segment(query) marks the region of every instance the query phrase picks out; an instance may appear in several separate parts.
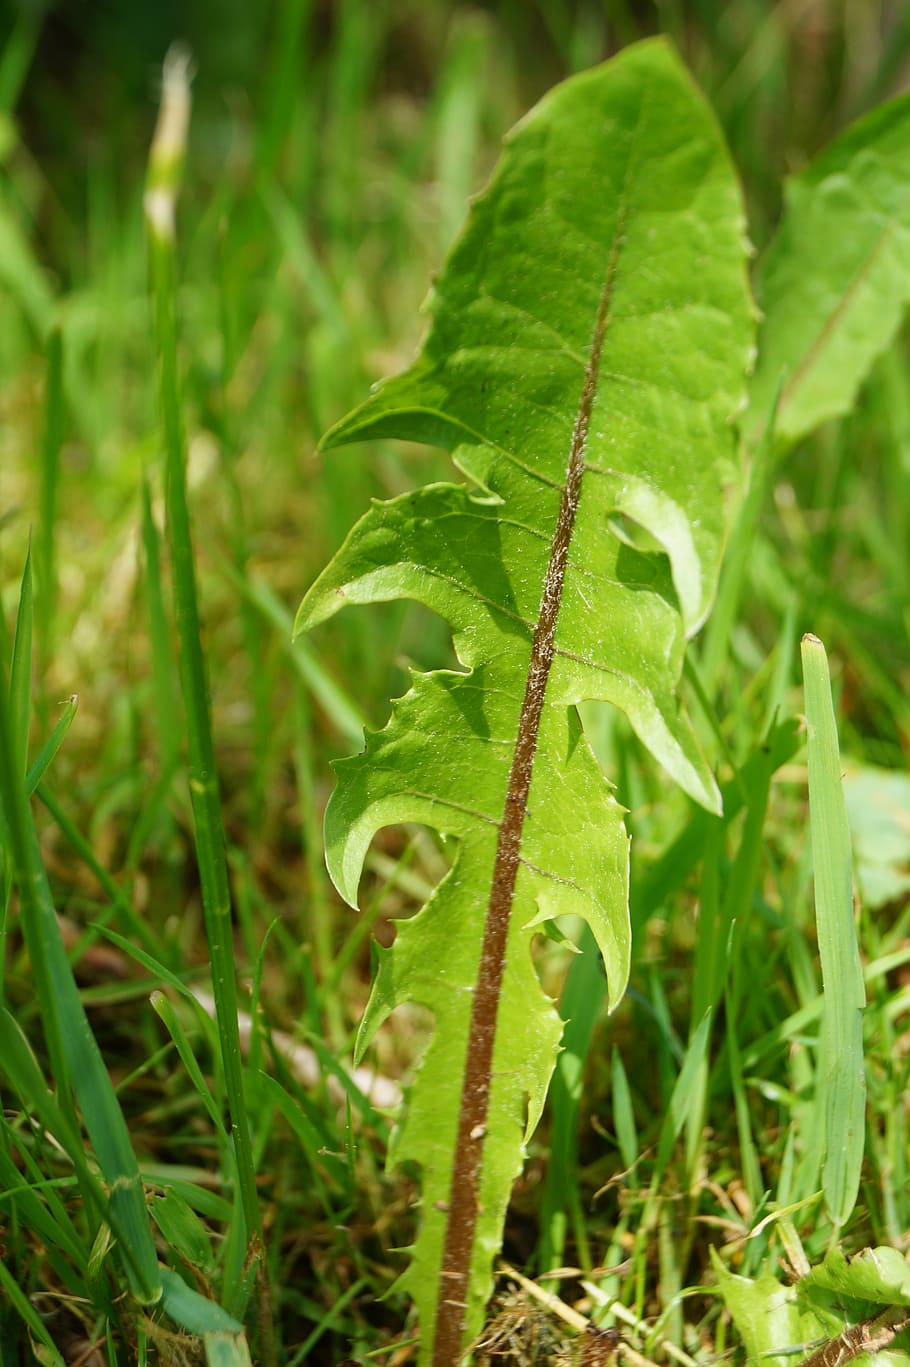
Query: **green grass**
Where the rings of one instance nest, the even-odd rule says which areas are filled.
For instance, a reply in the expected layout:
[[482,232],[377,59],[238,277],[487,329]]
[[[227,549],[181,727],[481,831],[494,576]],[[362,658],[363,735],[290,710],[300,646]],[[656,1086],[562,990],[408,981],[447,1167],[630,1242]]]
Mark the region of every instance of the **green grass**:
[[[330,892],[319,843],[332,758],[357,747],[362,721],[381,726],[411,660],[426,668],[451,659],[439,622],[400,607],[341,615],[314,642],[289,642],[297,600],[366,504],[445,472],[439,453],[386,445],[318,458],[316,439],[382,375],[409,361],[419,336],[418,302],[506,128],[554,79],[659,26],[673,34],[721,118],[745,183],[755,244],[764,245],[779,209],[781,180],[856,114],[892,92],[910,53],[910,24],[881,5],[792,7],[747,1],[649,7],[620,3],[342,4],[325,9],[285,0],[263,17],[231,8],[217,23],[202,4],[186,20],[199,71],[172,261],[150,259],[141,203],[157,98],[149,83],[171,34],[87,24],[78,58],[59,76],[60,18],[18,20],[0,51],[0,634],[4,818],[0,864],[2,1362],[31,1361],[30,1334],[53,1361],[74,1359],[73,1341],[96,1343],[107,1362],[182,1361],[187,1344],[172,1322],[120,1297],[151,1277],[146,1234],[126,1235],[122,1219],[144,1220],[163,1264],[247,1324],[254,1360],[294,1362],[389,1361],[414,1328],[392,1284],[418,1216],[409,1184],[382,1173],[391,1117],[345,1072],[370,975],[370,936],[385,941],[439,879],[446,857],[424,830],[387,831],[371,852],[359,921]],[[667,788],[618,717],[592,709],[586,721],[631,818],[634,960],[631,992],[608,1022],[591,962],[546,942],[538,966],[548,989],[582,1005],[507,1228],[506,1257],[527,1274],[578,1269],[547,1284],[601,1325],[620,1318],[648,1357],[663,1339],[703,1364],[732,1341],[713,1286],[709,1249],[749,1277],[787,1257],[819,1261],[837,1228],[824,1209],[825,1011],[813,906],[809,794],[798,640],[808,630],[826,643],[847,778],[905,771],[909,732],[910,392],[904,339],[875,369],[856,414],[775,466],[757,462],[715,619],[692,655],[686,697],[725,791],[725,817],[713,819]],[[904,848],[872,850],[879,881],[859,912],[867,1114],[859,1204],[838,1234],[847,1250],[910,1239],[906,961],[910,958]],[[429,1025],[416,1011],[390,1022],[368,1062],[384,1078],[406,1081]],[[111,1213],[107,1186],[132,1153],[145,1182],[147,1212]],[[106,1068],[74,1069],[67,1052],[87,1018]],[[205,769],[209,840],[197,854],[192,774]],[[261,1222],[266,1276],[257,1280],[248,1240]],[[232,1041],[233,992],[252,1025]],[[191,556],[199,629],[187,618]],[[213,989],[219,1026],[193,996]],[[538,1322],[525,1302],[514,1335]],[[188,518],[177,507],[185,458]]]

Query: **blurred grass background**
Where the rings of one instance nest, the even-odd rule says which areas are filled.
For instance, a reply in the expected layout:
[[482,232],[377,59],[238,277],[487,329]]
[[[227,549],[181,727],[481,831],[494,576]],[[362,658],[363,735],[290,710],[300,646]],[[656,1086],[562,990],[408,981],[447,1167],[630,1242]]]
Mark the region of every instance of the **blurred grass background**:
[[[360,922],[333,897],[322,866],[320,825],[333,756],[354,750],[359,717],[381,726],[411,664],[433,667],[451,658],[442,624],[401,605],[348,614],[295,648],[288,639],[296,601],[369,501],[448,474],[442,453],[386,444],[319,457],[318,436],[381,376],[409,362],[423,327],[418,305],[510,125],[554,82],[655,31],[671,34],[717,113],[744,181],[752,240],[760,252],[780,212],[782,181],[857,115],[908,85],[910,10],[897,0],[652,0],[503,0],[485,5],[428,0],[9,4],[0,17],[0,642],[7,657],[29,535],[36,573],[33,749],[58,719],[60,701],[78,692],[79,709],[37,808],[43,852],[84,999],[146,1170],[203,1190],[219,1186],[203,1109],[147,999],[154,980],[96,928],[104,922],[182,981],[203,981],[207,959],[193,850],[162,518],[161,443],[142,193],[164,55],[174,38],[186,41],[195,60],[194,109],[179,220],[179,323],[191,506],[240,960],[262,1009],[260,1050],[274,1029],[307,1034],[331,1061],[345,1056],[369,985],[369,930],[388,939],[390,918],[412,911],[445,867],[425,832],[387,832],[372,854]],[[725,752],[755,780],[746,816],[712,824],[663,789],[621,724],[598,715],[591,726],[632,817],[637,945],[633,992],[614,1022],[590,1019],[594,1042],[583,1095],[558,1105],[581,1108],[581,1179],[566,1135],[569,1186],[540,1205],[550,1131],[540,1133],[510,1228],[508,1253],[528,1267],[557,1252],[584,1269],[631,1260],[635,1276],[597,1282],[643,1314],[668,1313],[678,1342],[699,1330],[681,1325],[675,1292],[703,1276],[705,1229],[737,1230],[755,1220],[768,1190],[807,1198],[787,1137],[812,1098],[805,1038],[819,990],[809,912],[804,770],[794,743],[778,734],[774,765],[758,773],[768,726],[800,712],[795,644],[807,628],[824,638],[835,666],[844,752],[874,795],[857,801],[877,890],[863,914],[868,962],[883,965],[869,987],[872,1109],[863,1240],[910,1241],[906,1139],[906,843],[886,858],[869,806],[905,768],[910,740],[910,391],[904,339],[876,368],[855,416],[802,447],[771,473],[743,611],[727,643],[711,698]],[[375,1347],[400,1327],[401,1303],[372,1301],[389,1283],[414,1216],[407,1183],[380,1177],[386,1119],[366,1108],[357,1143],[325,1086],[309,1094],[279,1070],[313,1130],[290,1146],[278,1102],[262,1100],[255,1139],[283,1339],[290,1357],[322,1362]],[[692,994],[691,962],[710,959],[706,925],[738,929],[723,964],[727,1035],[712,1048],[675,1180],[668,1179],[662,1121],[709,991]],[[5,949],[4,996],[39,1049],[39,1008],[13,917]],[[53,1298],[60,1279],[21,1227],[7,1237],[23,1286]],[[384,1035],[374,1062],[394,1079],[410,1066],[425,1024],[417,1013]],[[624,1165],[637,1173],[592,1206],[590,1195]],[[768,1245],[756,1240],[734,1254],[754,1271]],[[217,1288],[224,1270],[215,1255],[198,1277]],[[541,967],[558,991],[566,966],[557,958]],[[214,1231],[229,1215],[214,1199],[204,1215]],[[881,820],[910,804],[896,788]]]

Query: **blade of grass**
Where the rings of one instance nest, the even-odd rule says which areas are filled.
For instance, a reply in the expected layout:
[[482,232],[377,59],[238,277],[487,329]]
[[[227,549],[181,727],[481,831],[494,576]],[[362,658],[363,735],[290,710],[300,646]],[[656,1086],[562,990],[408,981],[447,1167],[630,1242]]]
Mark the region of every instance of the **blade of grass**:
[[754,452],[749,477],[749,482],[729,543],[719,584],[717,599],[708,624],[701,658],[700,677],[706,693],[713,700],[724,661],[728,653],[732,629],[739,615],[740,603],[771,471],[774,451],[774,425],[780,390],[779,386],[769,414],[767,424]]
[[493,32],[489,19],[479,10],[454,14],[435,112],[436,138],[435,154],[438,201],[438,240],[441,253],[446,250],[460,228],[464,215],[464,207],[475,187],[481,97]]
[[577,1121],[582,1092],[584,1068],[596,1019],[605,998],[603,977],[594,939],[586,925],[579,944],[580,955],[573,957],[560,1001],[560,1010],[566,1022],[560,1053],[552,1080],[548,1102],[552,1119],[550,1148],[541,1219],[540,1265],[544,1271],[562,1263],[569,1215],[582,1237],[578,1252],[582,1264],[589,1270],[577,1170]]
[[43,1345],[43,1355],[37,1360],[55,1367],[67,1367],[66,1361],[61,1355],[48,1329],[11,1271],[0,1260],[0,1285],[30,1331],[35,1342]]
[[235,1334],[223,1331],[205,1332],[203,1339],[208,1367],[252,1367],[249,1348],[244,1334]]
[[168,1186],[164,1194],[150,1198],[149,1208],[154,1222],[169,1245],[183,1257],[188,1265],[208,1273],[214,1270],[215,1264],[211,1238],[205,1226],[191,1207],[173,1187]]
[[638,1136],[631,1090],[619,1050],[614,1045],[611,1064],[613,1124],[622,1161],[627,1172],[631,1171],[638,1162],[641,1150]]
[[[725,984],[725,1000],[727,1027],[725,1039],[731,1090],[733,1097],[740,1152],[740,1160],[745,1188],[753,1209],[759,1204],[763,1193],[760,1162],[754,1140],[752,1122],[742,1067],[741,1052],[737,1035],[736,980],[732,975]],[[730,927],[730,937],[735,941],[739,928],[734,922]],[[740,961],[731,948],[730,959],[734,964]]]
[[318,1323],[304,1342],[289,1360],[288,1367],[296,1367],[300,1364],[305,1362],[309,1353],[328,1330],[346,1306],[350,1302],[362,1291],[367,1284],[365,1279],[360,1279],[344,1291]]
[[[246,579],[252,549],[247,526],[248,516],[246,502],[238,473],[241,452],[235,410],[229,397],[236,358],[234,350],[235,334],[223,232],[219,241],[217,280],[221,329],[220,401],[217,428],[221,472],[228,501],[229,536],[234,567],[240,580]],[[248,664],[248,685],[252,706],[250,739],[256,760],[247,785],[247,824],[250,830],[262,831],[272,768],[270,761],[274,747],[274,733],[271,671],[265,667],[266,656],[263,625],[251,604],[245,597],[240,604],[241,633]],[[292,62],[294,50],[293,37],[289,36]]]
[[47,340],[47,372],[45,396],[45,428],[41,454],[39,529],[36,548],[36,567],[39,591],[38,602],[38,617],[40,656],[43,668],[51,657],[56,599],[55,535],[57,515],[60,454],[63,438],[64,415],[63,374],[63,341],[61,328],[57,325],[50,330]]
[[343,301],[323,265],[307,234],[298,209],[277,185],[270,183],[262,186],[259,192],[263,207],[270,217],[281,246],[286,266],[297,276],[318,318],[327,323],[339,339],[350,339],[350,325]]
[[182,731],[179,702],[176,692],[169,629],[162,585],[159,533],[152,513],[151,498],[147,481],[143,480],[141,513],[143,550],[145,562],[145,590],[152,675],[152,695],[156,725],[155,730],[160,752],[160,768],[165,781],[176,772],[179,762],[179,737]]
[[177,1273],[163,1266],[161,1272],[163,1287],[163,1304],[175,1320],[193,1333],[201,1335],[215,1330],[239,1335],[243,1327],[219,1305],[191,1289]]
[[[686,1050],[682,1049],[670,1026],[667,1005],[657,977],[651,974],[650,991],[655,1018],[660,1030],[662,1047],[661,1092],[667,1096],[650,1183],[636,1231],[631,1258],[634,1269],[634,1301],[637,1314],[642,1315],[647,1275],[646,1263],[652,1250],[655,1231],[657,1235],[662,1286],[670,1289],[682,1270],[666,1243],[661,1186],[676,1143],[684,1126],[700,1105],[698,1079],[704,1068],[710,1040],[712,1013],[708,1011],[691,1037]],[[670,1086],[670,1073],[676,1063],[675,1076]]]
[[15,760],[17,775],[24,775],[28,760],[29,724],[31,704],[32,668],[32,648],[34,605],[33,579],[31,561],[31,547],[29,547],[21,581],[12,650],[9,684],[10,757]]
[[268,1074],[262,1074],[263,1092],[281,1112],[295,1137],[306,1160],[309,1169],[315,1197],[330,1220],[335,1219],[335,1210],[323,1179],[323,1171],[327,1172],[337,1185],[344,1182],[345,1174],[336,1155],[325,1151],[324,1140],[311,1123],[298,1103],[279,1082]]
[[823,643],[808,633],[801,642],[808,738],[809,797],[815,889],[816,920],[824,993],[821,1080],[825,1118],[825,1157],[823,1173],[826,1206],[833,1220],[842,1226],[851,1214],[858,1194],[865,1139],[865,1089],[862,1019],[866,998],[853,912],[851,841],[841,777],[840,758],[828,663]]
[[[79,1130],[62,1105],[67,1087],[58,1085],[56,1096],[50,1091],[26,1038],[6,1008],[0,1008],[0,1056],[6,1076],[26,1107],[59,1142],[73,1166],[87,1206],[108,1222],[119,1243],[129,1281],[135,1294],[146,1303],[155,1303],[161,1294],[157,1282],[157,1262],[137,1170],[135,1183],[129,1187],[130,1174],[120,1174],[121,1185],[112,1190],[118,1175],[110,1154],[123,1136],[101,1134],[102,1148],[95,1147],[104,1179],[111,1193],[109,1197],[89,1168]],[[95,1103],[99,1088],[92,1089],[92,1078],[83,1077],[77,1095],[84,1112],[90,1139],[102,1132],[104,1119]],[[106,1071],[103,1076],[125,1135],[125,1126]],[[87,1050],[77,1051],[76,1063],[85,1063]],[[47,1029],[48,1012],[42,1014]]]
[[[76,1268],[87,1267],[89,1250],[74,1225],[52,1182],[44,1180],[37,1173],[29,1180],[24,1177],[10,1157],[5,1142],[0,1148],[0,1182],[4,1183],[0,1195],[0,1205],[8,1208],[13,1204],[25,1228],[39,1234],[48,1248],[60,1249]],[[31,1171],[32,1165],[27,1154],[23,1153],[22,1162]],[[84,1282],[81,1289],[84,1295]]]
[[697,1089],[695,1084],[703,1065],[710,1039],[713,1012],[709,1010],[693,1033],[686,1049],[682,1064],[672,1090],[667,1111],[661,1126],[655,1165],[654,1186],[655,1192],[671,1157],[673,1148],[691,1111],[697,1104]]
[[209,1117],[215,1134],[225,1154],[230,1150],[227,1132],[224,1128],[218,1104],[211,1090],[205,1080],[186,1032],[172,1002],[161,991],[154,991],[150,1000],[152,1007],[163,1023],[174,1044],[192,1083],[194,1089]]
[[0,205],[0,281],[8,298],[14,302],[38,338],[46,335],[53,319],[56,303],[49,275],[38,260],[8,197],[6,195]]
[[323,856],[321,806],[317,797],[316,768],[313,752],[313,725],[310,704],[306,691],[299,682],[295,682],[293,693],[293,749],[295,773],[301,816],[300,822],[303,852],[307,870],[309,891],[306,928],[314,943],[319,979],[325,987],[323,997],[329,1040],[336,1049],[341,1049],[345,1033],[343,1000],[340,994],[329,986],[335,969],[333,927],[329,896],[327,872]]
[[9,114],[15,109],[38,43],[44,15],[41,11],[20,10],[4,35],[3,47],[0,51],[0,113]]
[[268,93],[268,105],[259,127],[257,164],[261,175],[273,175],[281,146],[293,119],[295,97],[302,74],[301,68],[306,59],[308,46],[304,40],[312,9],[312,0],[288,0],[274,11],[276,28],[271,76],[265,87]]
[[76,695],[72,695],[63,705],[63,710],[50,736],[41,749],[38,755],[26,774],[25,785],[27,797],[31,797],[39,786],[59,750],[76,714],[78,699]]
[[[162,105],[150,155],[145,208],[151,254],[156,332],[160,372],[160,395],[165,441],[167,528],[179,642],[179,663],[186,715],[190,791],[207,939],[212,966],[212,983],[242,1210],[252,1258],[259,1265],[260,1310],[265,1312],[268,1302],[262,1221],[257,1195],[250,1127],[245,1097],[238,1020],[230,893],[215,755],[210,721],[205,660],[202,652],[194,559],[186,491],[185,448],[177,367],[177,351],[175,243],[176,188],[183,162],[189,119],[189,58],[185,52],[172,50],[165,61]],[[276,1360],[269,1314],[261,1316],[264,1360]]]
[[[99,862],[90,846],[63,808],[45,784],[41,783],[37,789],[37,796],[53,818],[65,838],[96,879],[104,892],[110,900],[110,912],[119,918],[119,923],[127,928],[131,935],[143,943],[150,951],[158,948],[158,940],[153,931],[136,912],[127,898],[111,876]],[[32,767],[31,773],[40,766],[43,750]]]
[[[748,924],[759,880],[764,828],[775,761],[769,742],[750,757],[748,798],[737,850],[728,873],[723,898],[718,900],[716,885],[721,849],[721,826],[716,817],[706,845],[705,869],[696,950],[696,983],[693,989],[690,1029],[693,1033],[707,1009],[715,1010],[723,996],[727,1002],[725,1019],[730,1075],[741,1142],[741,1153],[750,1196],[755,1204],[762,1194],[755,1179],[755,1164],[749,1167],[754,1148],[744,1127],[748,1119],[745,1095],[736,1079],[741,1072],[736,1031],[742,1028],[741,1001],[756,989],[756,968],[731,956],[734,948],[745,955],[743,929]],[[688,1135],[688,1174],[693,1184],[703,1153],[707,1097],[707,1053],[704,1072],[703,1109],[693,1113]]]
[[[635,877],[636,866],[633,862],[632,904],[639,907],[638,915],[643,920],[680,887],[703,854],[709,823],[715,819],[700,808],[691,812],[690,818],[678,837],[654,863],[645,867],[644,872]],[[760,751],[752,755],[740,769],[736,777],[721,785],[724,825],[729,827],[744,805],[744,794],[751,790],[758,776],[767,766],[772,774],[789,761],[801,746],[794,722],[789,719],[773,727]]]
[[286,657],[306,687],[345,742],[358,747],[363,746],[363,731],[367,723],[365,715],[330,674],[313,649],[303,637],[293,638],[293,615],[268,585],[253,577],[242,577],[228,562],[222,562],[222,569],[231,583],[281,635]]
[[111,1195],[108,1212],[121,1237],[127,1278],[138,1299],[153,1304],[160,1296],[155,1253],[137,1164],[123,1115],[84,1011],[63,944],[25,788],[24,774],[28,725],[28,682],[31,676],[32,603],[30,566],[27,560],[21,588],[13,653],[13,681],[8,698],[5,682],[0,671],[0,797],[13,876],[19,888],[21,925],[32,967],[51,1064],[58,1086],[59,1104],[70,1132],[71,1144],[81,1151],[70,1090],[71,1086]]

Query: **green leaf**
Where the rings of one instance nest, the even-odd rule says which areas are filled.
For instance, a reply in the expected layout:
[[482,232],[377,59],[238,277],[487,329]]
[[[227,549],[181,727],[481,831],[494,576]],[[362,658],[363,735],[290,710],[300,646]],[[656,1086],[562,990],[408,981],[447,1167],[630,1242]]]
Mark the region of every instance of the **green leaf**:
[[[71,1161],[82,1190],[93,1210],[102,1212],[108,1228],[104,1228],[105,1252],[112,1232],[116,1236],[124,1256],[127,1274],[141,1294],[143,1287],[154,1286],[154,1295],[144,1294],[143,1299],[148,1303],[158,1298],[157,1265],[143,1200],[140,1219],[132,1190],[123,1182],[110,1181],[110,1167],[103,1174],[109,1185],[107,1191],[89,1167],[81,1138],[70,1119],[58,1105],[57,1097],[47,1086],[36,1058],[20,1027],[4,1006],[0,1006],[0,1076],[7,1080],[19,1095],[27,1112],[39,1117],[44,1126],[59,1142]],[[55,1243],[70,1255],[75,1250],[65,1217],[56,1224]],[[49,1223],[45,1220],[36,1222],[36,1228],[49,1233]],[[88,1089],[82,1094],[92,1101],[92,1091]],[[101,1232],[96,1230],[96,1244]]]
[[75,716],[78,700],[74,694],[62,706],[61,714],[51,734],[28,771],[25,781],[26,793],[30,797],[41,783],[63,742]]
[[210,1238],[204,1226],[190,1206],[173,1188],[169,1188],[163,1195],[150,1198],[149,1203],[150,1214],[166,1242],[186,1259],[190,1266],[202,1270],[210,1270],[214,1262]]
[[9,706],[13,745],[17,748],[17,761],[20,769],[24,773],[27,765],[32,687],[32,645],[34,610],[34,596],[30,546],[22,575],[10,669]]
[[783,221],[763,260],[756,289],[764,320],[760,333],[758,360],[750,397],[749,434],[754,441],[766,423],[779,379],[784,377],[775,423],[776,434],[788,444],[801,438],[823,422],[851,411],[858,388],[894,336],[910,296],[910,194],[906,170],[910,153],[910,95],[903,95],[859,120],[821,154],[805,172],[787,183]]
[[338,890],[353,906],[368,843],[385,824],[421,821],[454,841],[454,866],[423,909],[383,953],[357,1048],[361,1054],[384,1018],[405,999],[421,1001],[435,1016],[436,1029],[389,1158],[421,1165],[424,1220],[405,1283],[418,1303],[422,1327],[421,1361],[453,1362],[481,1318],[510,1188],[543,1105],[562,1026],[537,981],[530,953],[532,937],[547,921],[572,914],[588,922],[606,967],[610,1007],[620,1000],[628,975],[627,842],[621,813],[586,741],[574,704],[594,698],[621,706],[651,753],[703,805],[719,811],[718,787],[675,697],[687,639],[706,618],[715,588],[724,530],[725,486],[739,478],[732,418],[741,404],[752,333],[740,194],[718,127],[669,46],[658,40],[629,48],[619,58],[556,87],[514,130],[487,191],[477,200],[430,299],[431,326],[418,360],[329,433],[323,446],[388,435],[446,446],[471,485],[436,484],[372,508],[304,599],[295,626],[307,630],[349,604],[412,597],[448,620],[463,670],[419,675],[381,733],[368,735],[364,753],[337,765],[339,783],[326,814],[327,863]]
[[[429,302],[433,325],[413,369],[378,386],[371,398],[325,437],[324,448],[368,437],[391,436],[436,443],[455,451],[458,467],[493,495],[481,501],[462,487],[436,486],[383,506],[359,524],[342,553],[304,599],[296,630],[312,627],[345,604],[409,596],[428,603],[453,623],[467,665],[490,636],[490,648],[527,632],[536,615],[599,310],[606,314],[585,450],[586,479],[572,575],[561,610],[553,691],[564,701],[600,698],[622,706],[648,747],[698,801],[717,809],[716,786],[673,699],[685,640],[704,620],[714,591],[723,533],[723,482],[738,476],[730,419],[741,402],[752,318],[743,265],[743,219],[737,186],[716,126],[667,45],[659,42],[628,48],[618,60],[557,87],[514,131],[491,185],[477,202]],[[667,556],[639,552],[628,544],[638,523]],[[413,551],[406,564],[394,552],[403,542]]]
[[656,1165],[660,1174],[665,1170],[675,1143],[694,1107],[698,1107],[698,1075],[703,1063],[710,1038],[712,1014],[710,1008],[701,1020],[688,1045],[682,1067],[674,1084],[666,1114],[661,1127]]
[[822,1085],[824,1098],[826,1148],[823,1179],[826,1206],[836,1223],[844,1224],[855,1206],[860,1181],[865,1135],[865,1084],[862,1025],[866,996],[854,921],[850,833],[842,784],[838,740],[825,647],[817,637],[807,633],[801,644],[806,704],[809,794],[817,931],[824,992],[822,1047]]
[[749,1362],[761,1362],[763,1367],[793,1367],[795,1349],[804,1354],[818,1340],[834,1336],[844,1328],[843,1317],[824,1305],[811,1303],[794,1286],[782,1284],[768,1268],[755,1280],[733,1274],[725,1267],[714,1248],[710,1252],[721,1296],[741,1338]]
[[60,1353],[43,1319],[11,1270],[7,1268],[4,1261],[0,1261],[0,1285],[6,1296],[8,1304],[15,1308],[32,1335],[36,1361],[48,1363],[50,1367],[66,1367],[66,1361]]
[[208,1332],[203,1336],[208,1367],[251,1367],[251,1359],[248,1345],[245,1335],[222,1332]]
[[848,1260],[838,1247],[829,1248],[822,1265],[814,1268],[800,1283],[801,1290],[811,1292],[815,1287],[857,1300],[885,1305],[910,1305],[910,1268],[901,1253],[894,1247],[867,1248]]
[[896,902],[910,891],[910,774],[863,765],[846,773],[843,782],[856,866],[856,876],[863,907],[869,912],[891,902]]
[[[721,1297],[740,1334],[749,1362],[762,1360],[769,1367],[792,1367],[795,1352],[802,1356],[825,1340],[828,1361],[839,1361],[857,1354],[844,1351],[838,1338],[863,1323],[868,1333],[882,1319],[868,1320],[874,1306],[900,1307],[910,1304],[910,1272],[902,1255],[896,1249],[885,1247],[866,1249],[849,1260],[838,1247],[831,1247],[822,1264],[813,1268],[794,1285],[783,1285],[768,1268],[755,1280],[737,1276],[727,1269],[714,1249],[710,1250]],[[907,1367],[908,1355],[898,1349],[875,1351],[857,1360],[873,1362],[879,1367]]]
[[[2,827],[20,897],[20,924],[29,953],[51,1062],[61,1099],[60,1112],[66,1126],[66,1144],[77,1172],[84,1171],[81,1136],[76,1136],[70,1086],[110,1194],[106,1213],[120,1243],[126,1276],[136,1297],[148,1304],[158,1300],[157,1262],[136,1158],[118,1099],[86,1016],[65,950],[25,788],[27,721],[27,698],[24,693],[31,666],[31,607],[30,568],[25,566],[8,698],[0,671],[0,809],[3,813]],[[29,1066],[26,1052],[11,1045],[26,1086],[41,1090],[38,1070]]]
[[191,1333],[199,1335],[213,1333],[242,1334],[243,1326],[220,1306],[194,1290],[172,1269],[162,1266],[159,1270],[162,1289],[161,1306],[173,1320]]

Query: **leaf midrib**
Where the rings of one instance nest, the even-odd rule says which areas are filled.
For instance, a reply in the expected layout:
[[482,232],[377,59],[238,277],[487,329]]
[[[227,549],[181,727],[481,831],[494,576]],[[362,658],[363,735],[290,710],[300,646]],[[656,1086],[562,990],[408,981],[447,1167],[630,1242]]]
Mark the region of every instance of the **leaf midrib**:
[[459,1359],[479,1198],[481,1165],[488,1110],[497,1015],[505,964],[505,952],[516,879],[521,860],[522,835],[548,678],[556,652],[555,635],[585,466],[585,452],[624,237],[628,195],[623,194],[599,302],[582,392],[574,425],[569,458],[533,640],[517,734],[497,845],[476,985],[473,998],[451,1182],[450,1216],[457,1197],[458,1219],[447,1219],[435,1330],[434,1361],[439,1367]]

